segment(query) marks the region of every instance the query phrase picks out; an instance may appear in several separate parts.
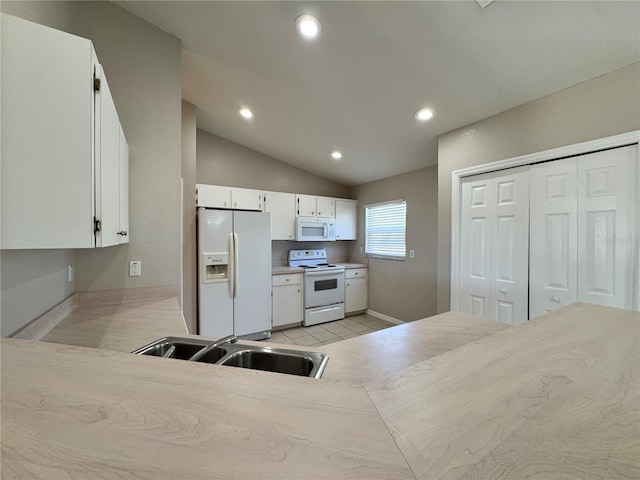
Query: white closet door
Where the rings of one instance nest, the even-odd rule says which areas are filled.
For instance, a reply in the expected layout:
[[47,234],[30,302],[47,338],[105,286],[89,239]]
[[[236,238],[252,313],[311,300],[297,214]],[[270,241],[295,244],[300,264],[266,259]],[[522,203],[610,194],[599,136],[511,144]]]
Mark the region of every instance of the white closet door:
[[534,318],[560,307],[575,302],[577,298],[577,161],[575,157],[536,165],[530,167],[530,295],[529,318]]
[[635,255],[634,248],[635,218],[635,187],[637,156],[637,145],[593,153],[578,157],[577,165],[578,171],[578,300],[599,305],[629,309],[633,309],[633,287]]
[[463,312],[509,324],[518,324],[528,319],[528,213],[529,207],[528,166],[469,178],[462,186],[461,265],[461,285],[460,308]]
[[490,318],[491,288],[490,263],[491,247],[491,209],[489,204],[493,188],[492,173],[467,179],[462,185],[461,220],[461,271],[460,294],[460,310],[479,317]]
[[514,325],[528,320],[528,272],[529,238],[528,226],[529,220],[529,197],[528,166],[507,170],[494,180],[495,186],[493,190],[491,248],[491,297],[493,310],[491,318],[499,322]]

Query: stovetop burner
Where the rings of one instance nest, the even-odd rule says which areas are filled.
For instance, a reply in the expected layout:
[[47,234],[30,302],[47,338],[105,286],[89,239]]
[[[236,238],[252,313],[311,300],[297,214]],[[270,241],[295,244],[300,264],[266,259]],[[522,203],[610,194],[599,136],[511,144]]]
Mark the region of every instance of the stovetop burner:
[[337,273],[344,269],[344,268],[327,262],[327,252],[325,248],[317,248],[319,249],[305,250],[290,250],[288,256],[289,266],[302,268],[306,270],[312,270],[316,271],[327,270],[331,270]]

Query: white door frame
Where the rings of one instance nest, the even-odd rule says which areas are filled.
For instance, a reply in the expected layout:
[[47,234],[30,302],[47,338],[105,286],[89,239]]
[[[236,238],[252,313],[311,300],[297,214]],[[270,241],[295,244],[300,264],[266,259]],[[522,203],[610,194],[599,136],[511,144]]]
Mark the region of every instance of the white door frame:
[[[507,159],[457,170],[452,172],[451,225],[451,265],[450,310],[459,310],[460,264],[459,260],[461,248],[460,241],[461,218],[460,211],[461,187],[463,178],[474,175],[496,171],[584,154],[600,150],[640,143],[640,129],[622,134],[602,138]],[[636,212],[636,234],[640,229],[640,213]],[[640,197],[640,168],[638,168],[637,191],[637,197]],[[635,307],[637,308],[640,301],[640,292],[636,292]],[[639,272],[636,272],[636,283],[638,283]]]

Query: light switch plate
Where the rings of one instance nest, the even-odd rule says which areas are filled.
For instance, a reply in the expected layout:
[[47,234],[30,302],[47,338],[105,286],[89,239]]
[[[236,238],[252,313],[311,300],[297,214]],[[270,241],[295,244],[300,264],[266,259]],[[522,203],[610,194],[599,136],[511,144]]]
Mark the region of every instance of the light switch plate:
[[74,278],[73,265],[69,264],[68,267],[68,282],[72,282]]
[[415,258],[415,252],[414,250],[410,250],[409,254],[410,258]]
[[141,261],[139,260],[137,261],[130,261],[129,264],[129,276],[141,276]]

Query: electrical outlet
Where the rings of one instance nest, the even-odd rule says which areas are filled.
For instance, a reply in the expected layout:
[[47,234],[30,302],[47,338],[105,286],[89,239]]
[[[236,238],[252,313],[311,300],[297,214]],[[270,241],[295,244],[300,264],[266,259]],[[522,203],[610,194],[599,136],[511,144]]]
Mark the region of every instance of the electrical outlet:
[[141,261],[139,260],[137,261],[130,261],[129,264],[129,276],[133,277],[134,276],[141,276]]
[[414,250],[410,250],[409,254],[410,258],[415,258],[415,252]]
[[72,282],[74,278],[73,265],[69,264],[68,267],[68,282]]

